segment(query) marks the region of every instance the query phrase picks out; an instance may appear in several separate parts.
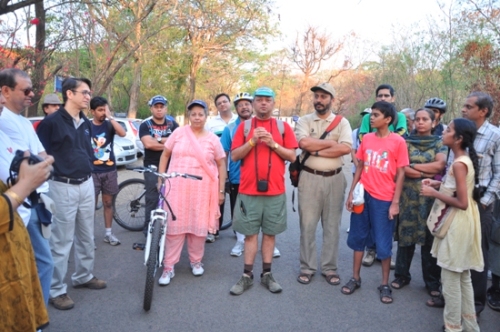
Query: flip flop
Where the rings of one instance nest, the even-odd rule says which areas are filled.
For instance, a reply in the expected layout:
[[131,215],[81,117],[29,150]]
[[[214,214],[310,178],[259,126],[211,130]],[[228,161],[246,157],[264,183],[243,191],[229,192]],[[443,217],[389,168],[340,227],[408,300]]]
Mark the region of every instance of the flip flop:
[[309,284],[311,281],[313,274],[301,273],[300,274],[297,278],[297,281],[302,284]]

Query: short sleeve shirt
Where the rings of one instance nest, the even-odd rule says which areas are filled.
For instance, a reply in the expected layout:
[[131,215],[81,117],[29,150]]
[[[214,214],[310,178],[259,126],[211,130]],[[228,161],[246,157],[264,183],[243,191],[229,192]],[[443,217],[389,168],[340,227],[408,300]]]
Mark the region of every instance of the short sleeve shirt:
[[[285,194],[285,183],[284,179],[285,169],[285,161],[274,151],[263,142],[258,142],[243,159],[241,165],[241,172],[239,192],[246,195],[263,196],[270,196]],[[233,150],[245,144],[253,135],[254,128],[258,127],[262,127],[272,134],[274,141],[280,145],[288,149],[296,149],[298,145],[293,130],[288,124],[284,122],[284,131],[283,135],[279,132],[276,119],[272,118],[263,120],[252,118],[252,126],[246,138],[244,134],[244,123],[239,125],[234,136],[231,148]],[[257,189],[257,180],[269,180],[267,192],[259,192]]]
[[223,148],[225,152],[229,153],[228,160],[229,179],[230,183],[235,184],[240,184],[240,168],[241,162],[240,160],[235,162],[231,160],[230,155],[232,141],[237,129],[241,122],[240,117],[238,119],[224,128],[221,138],[221,143]]
[[91,134],[93,154],[93,173],[102,173],[116,170],[116,165],[113,147],[114,135],[116,134],[115,130],[110,122],[106,120],[101,125],[97,125],[93,122],[91,122]]
[[356,156],[361,162],[360,167],[363,167],[360,181],[368,193],[377,199],[385,201],[392,201],[394,195],[396,184],[395,182],[397,169],[409,165],[408,151],[405,140],[397,134],[391,133],[387,137],[381,138],[377,137],[375,133],[370,133],[365,135],[357,151]]
[[223,118],[219,115],[216,116],[208,121],[207,122],[205,126],[205,129],[215,134],[220,138],[222,134],[225,127],[230,123],[235,121],[239,118],[236,114],[232,113],[232,118],[230,119],[228,123],[227,124]]
[[[297,123],[295,130],[296,138],[299,143],[302,138],[310,137],[318,139],[320,138],[337,115],[331,113],[327,119],[320,119],[315,112],[301,117]],[[340,144],[344,144],[351,148],[352,144],[352,129],[347,119],[343,118],[335,128],[327,134],[324,140],[332,140]],[[341,157],[331,158],[317,156],[311,155],[305,162],[306,166],[319,171],[331,171],[343,166],[343,162]]]
[[[139,137],[141,138],[144,136],[148,135],[156,139],[160,137],[169,137],[172,132],[180,126],[169,116],[167,116],[162,124],[158,124],[152,119],[144,121],[140,126],[139,131]],[[144,156],[144,166],[154,165],[158,167],[162,151],[156,151],[148,149],[145,149]]]

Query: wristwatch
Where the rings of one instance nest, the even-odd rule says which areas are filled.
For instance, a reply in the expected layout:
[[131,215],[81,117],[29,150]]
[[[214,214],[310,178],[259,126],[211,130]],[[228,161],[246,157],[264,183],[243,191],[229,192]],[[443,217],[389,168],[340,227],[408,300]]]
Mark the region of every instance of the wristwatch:
[[410,168],[414,169],[414,165],[416,165],[414,163],[410,163],[409,167],[410,165]]
[[162,138],[163,137],[159,136],[158,135],[157,140],[160,144],[162,139]]
[[115,119],[113,118],[115,117],[111,116],[107,118],[110,120],[110,121]]
[[279,144],[275,142],[273,148],[275,150],[277,150],[279,148]]

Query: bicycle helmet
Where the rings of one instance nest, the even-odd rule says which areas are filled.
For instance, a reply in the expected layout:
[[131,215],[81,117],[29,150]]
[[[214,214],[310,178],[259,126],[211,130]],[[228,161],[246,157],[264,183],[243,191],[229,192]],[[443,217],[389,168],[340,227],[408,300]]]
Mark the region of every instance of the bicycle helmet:
[[233,101],[234,105],[236,106],[239,101],[242,100],[246,100],[251,102],[253,101],[253,97],[247,92],[241,92],[236,95]]
[[443,114],[447,111],[446,110],[447,104],[442,99],[434,97],[426,101],[425,105],[423,106],[426,108],[431,108],[438,109],[442,115]]

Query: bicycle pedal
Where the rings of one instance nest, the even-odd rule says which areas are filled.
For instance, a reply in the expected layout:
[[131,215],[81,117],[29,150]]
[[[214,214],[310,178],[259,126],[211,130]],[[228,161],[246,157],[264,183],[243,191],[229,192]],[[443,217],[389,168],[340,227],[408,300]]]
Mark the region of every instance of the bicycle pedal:
[[133,245],[133,249],[136,250],[143,251],[145,248],[145,243],[134,243]]

